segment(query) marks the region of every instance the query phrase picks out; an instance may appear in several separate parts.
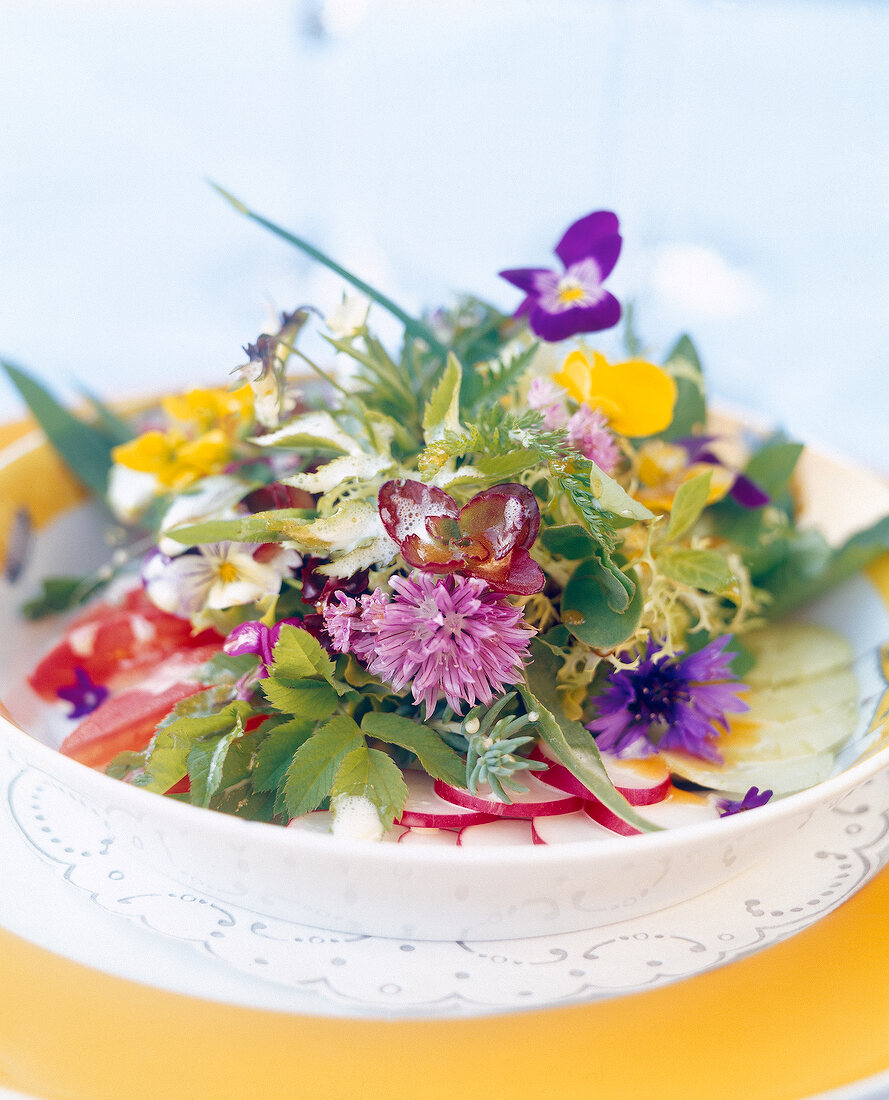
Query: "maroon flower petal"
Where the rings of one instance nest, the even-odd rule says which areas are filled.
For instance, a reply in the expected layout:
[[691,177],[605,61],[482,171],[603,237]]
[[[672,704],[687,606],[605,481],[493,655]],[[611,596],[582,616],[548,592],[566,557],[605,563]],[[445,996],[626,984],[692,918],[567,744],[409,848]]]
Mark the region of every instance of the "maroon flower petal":
[[525,486],[515,483],[495,486],[476,495],[460,511],[459,522],[462,533],[479,538],[490,546],[492,556],[496,559],[502,558],[516,547],[527,549],[533,545],[539,529],[540,521],[539,507],[532,491]]
[[450,517],[457,519],[459,515],[459,507],[452,497],[440,489],[410,479],[389,480],[379,489],[378,502],[380,517],[389,536],[400,545],[412,536],[424,542],[430,538],[427,521],[431,517]]
[[488,571],[484,566],[476,570],[476,574],[487,580],[491,588],[507,594],[530,595],[540,592],[544,588],[546,580],[545,575],[540,567],[523,548],[516,548],[500,565],[500,569]]
[[602,298],[592,306],[575,307],[555,313],[550,313],[537,303],[529,312],[529,324],[535,335],[548,342],[558,342],[581,333],[598,331],[609,328],[617,324],[621,316],[620,303],[609,292],[604,292]]
[[[566,268],[591,255],[597,255],[594,251],[594,246],[601,238],[618,236],[619,222],[616,215],[609,211],[596,211],[578,220],[569,227],[554,250]],[[607,276],[617,259],[617,254],[608,270],[603,270],[603,278]],[[617,251],[620,252],[620,238],[618,237]]]

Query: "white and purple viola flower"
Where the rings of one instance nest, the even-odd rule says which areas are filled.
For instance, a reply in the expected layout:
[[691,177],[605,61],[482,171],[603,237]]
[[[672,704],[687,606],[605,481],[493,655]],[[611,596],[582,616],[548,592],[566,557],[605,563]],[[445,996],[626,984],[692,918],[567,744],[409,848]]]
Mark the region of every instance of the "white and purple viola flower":
[[527,315],[529,326],[535,335],[548,342],[555,343],[581,333],[600,331],[615,326],[621,318],[621,303],[602,286],[616,264],[622,245],[617,215],[609,211],[596,211],[570,225],[554,250],[564,267],[562,272],[542,268],[508,269],[498,273],[527,295],[514,316]]
[[717,763],[723,762],[715,742],[721,729],[727,729],[727,712],[743,712],[749,708],[737,695],[746,687],[734,677],[730,667],[733,655],[725,650],[732,636],[725,635],[710,642],[696,653],[668,655],[649,646],[634,667],[617,670],[612,673],[603,691],[594,699],[599,714],[586,726],[595,734],[599,749],[625,757],[645,757],[662,749],[677,750]]

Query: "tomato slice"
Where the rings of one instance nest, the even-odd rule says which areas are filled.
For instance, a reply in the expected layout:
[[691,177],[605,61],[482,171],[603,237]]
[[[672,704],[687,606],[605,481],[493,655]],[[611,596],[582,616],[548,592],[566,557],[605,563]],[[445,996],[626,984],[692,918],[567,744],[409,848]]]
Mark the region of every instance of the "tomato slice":
[[85,717],[66,738],[59,749],[62,753],[91,767],[102,769],[121,751],[140,751],[148,745],[158,724],[178,702],[205,689],[206,685],[190,678],[197,668],[219,652],[219,643],[180,651],[162,661],[140,682],[139,687],[113,694],[94,711]]
[[75,684],[75,669],[81,667],[94,683],[116,690],[135,684],[151,669],[176,652],[215,643],[219,647],[224,639],[211,629],[193,636],[190,622],[162,611],[152,604],[141,588],[130,589],[118,604],[101,602],[92,606],[71,623],[62,639],[39,663],[27,679],[39,696],[50,703],[58,699],[58,689]]

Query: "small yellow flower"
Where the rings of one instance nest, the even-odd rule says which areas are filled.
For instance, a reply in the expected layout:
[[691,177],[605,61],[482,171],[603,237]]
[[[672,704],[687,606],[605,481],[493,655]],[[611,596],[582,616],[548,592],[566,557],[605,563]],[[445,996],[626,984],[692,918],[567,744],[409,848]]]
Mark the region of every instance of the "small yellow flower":
[[230,441],[222,430],[214,429],[190,441],[180,432],[173,430],[166,432],[154,430],[146,432],[129,442],[113,449],[112,454],[114,462],[130,469],[154,475],[162,489],[182,489],[201,477],[221,471],[228,461],[231,453]]
[[162,408],[170,419],[197,434],[202,434],[218,428],[233,438],[251,425],[253,408],[253,393],[248,383],[235,390],[215,389],[193,389],[184,394],[169,396],[162,401]]
[[653,440],[643,445],[639,451],[637,473],[641,483],[634,494],[635,498],[654,511],[666,512],[671,510],[676,492],[683,483],[703,472],[710,471],[711,478],[707,504],[711,504],[725,497],[733,484],[734,474],[723,466],[705,463],[688,464],[688,455],[684,447],[658,440]]
[[609,426],[616,432],[629,437],[647,436],[664,430],[671,423],[677,394],[676,381],[662,368],[639,358],[611,365],[601,353],[576,350],[567,357],[560,371],[552,377],[577,402],[600,410],[608,418]]

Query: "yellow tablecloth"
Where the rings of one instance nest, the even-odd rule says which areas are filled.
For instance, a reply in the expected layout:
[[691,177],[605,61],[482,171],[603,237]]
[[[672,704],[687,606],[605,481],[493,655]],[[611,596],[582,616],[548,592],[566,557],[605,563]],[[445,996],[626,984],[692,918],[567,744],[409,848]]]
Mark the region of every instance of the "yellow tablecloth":
[[794,1100],[889,1068],[889,873],[882,874],[832,915],[788,941],[722,969],[661,989],[596,1005],[468,1020],[387,1022],[315,1018],[231,1007],[160,991],[90,970],[0,930],[0,1084],[48,1097],[121,1100],[199,1098],[375,1098],[415,1100],[510,1097],[688,1100],[713,1096],[725,1100]]

